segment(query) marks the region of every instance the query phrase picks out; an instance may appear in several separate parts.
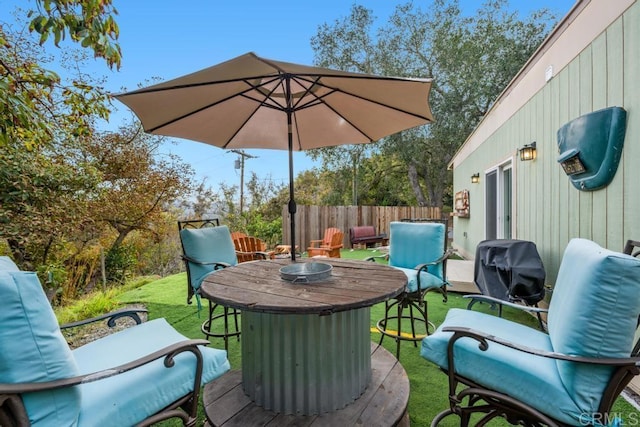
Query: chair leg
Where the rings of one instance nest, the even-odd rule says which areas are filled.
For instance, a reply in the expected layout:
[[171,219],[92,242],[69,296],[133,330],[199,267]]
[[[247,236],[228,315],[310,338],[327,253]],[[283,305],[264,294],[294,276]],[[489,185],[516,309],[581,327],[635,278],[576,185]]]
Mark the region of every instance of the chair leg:
[[[409,303],[410,322],[411,326],[412,337],[414,340],[414,347],[417,347],[417,343],[415,340],[416,337],[414,313],[413,308],[413,304]],[[428,329],[427,327],[427,331],[428,333]]]
[[[417,342],[422,340],[423,336],[418,336],[416,329],[415,322],[423,322],[425,326],[426,335],[430,335],[430,329],[432,330],[436,327],[428,321],[426,306],[426,302],[422,302],[425,304],[425,310],[420,307],[421,303],[414,299],[406,298],[395,299],[392,303],[385,302],[385,312],[384,317],[377,322],[376,327],[380,331],[381,335],[379,343],[381,345],[386,335],[392,338],[396,341],[396,357],[399,361],[401,341],[413,341],[416,348]],[[403,336],[402,334],[403,328],[402,324],[405,319],[410,321],[411,327],[411,335]],[[389,320],[397,319],[394,326],[398,330],[390,331],[387,330]],[[392,317],[388,314],[396,305],[396,313]],[[409,311],[408,316],[404,316],[404,310],[408,305]],[[420,316],[413,312],[415,308]]]
[[388,320],[388,312],[390,307],[388,301],[385,301],[385,311],[384,318],[379,321],[377,327],[380,331],[381,333],[381,337],[378,345],[382,345],[383,340],[385,336],[385,335],[380,329],[380,325],[383,325],[383,327],[386,331],[386,327]]
[[[239,327],[238,318],[238,317],[240,313],[238,309],[233,308],[233,314],[234,318],[235,328],[236,331],[240,331]],[[238,333],[236,336],[237,341],[239,342],[240,340],[240,336]]]
[[224,317],[224,338],[223,336],[225,351],[229,352],[228,351],[228,340],[229,334],[228,336],[229,331],[228,324],[228,307],[224,306],[226,307],[223,307]]
[[[238,341],[240,340],[240,335],[241,333],[238,321],[238,310],[224,306],[221,306],[223,310],[222,314],[215,314],[215,309],[220,305],[211,303],[210,300],[209,313],[209,318],[201,325],[201,330],[208,340],[210,337],[223,338],[225,350],[228,351],[228,339],[232,336],[236,336]],[[222,318],[222,325],[223,329],[222,333],[218,333],[212,332],[213,322]],[[230,314],[234,316],[234,322],[235,330],[230,332],[229,318]]]
[[398,361],[399,360],[400,354],[401,338],[402,328],[401,322],[402,324],[402,316],[403,308],[404,308],[402,303],[398,303],[397,306],[397,323],[396,346],[396,357]]

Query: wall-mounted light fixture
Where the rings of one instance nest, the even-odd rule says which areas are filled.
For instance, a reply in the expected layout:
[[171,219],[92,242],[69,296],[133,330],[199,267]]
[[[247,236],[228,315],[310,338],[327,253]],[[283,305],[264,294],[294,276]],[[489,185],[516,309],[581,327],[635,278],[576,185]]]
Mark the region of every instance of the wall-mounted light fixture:
[[471,183],[475,184],[478,183],[479,183],[479,173],[476,173],[471,176]]
[[520,155],[520,159],[521,161],[525,161],[534,160],[536,157],[536,143],[535,141],[531,143],[523,146],[524,147],[519,150]]

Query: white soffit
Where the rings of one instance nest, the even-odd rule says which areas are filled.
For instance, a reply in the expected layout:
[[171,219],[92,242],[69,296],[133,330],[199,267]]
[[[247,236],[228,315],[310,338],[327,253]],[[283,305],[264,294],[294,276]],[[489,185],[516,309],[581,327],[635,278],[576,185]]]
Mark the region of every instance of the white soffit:
[[[613,2],[606,0],[578,0],[571,10],[560,22],[498,98],[487,114],[454,156],[449,165],[451,169],[468,157],[501,126],[533,97],[551,79],[561,71],[631,6],[637,0],[617,0]],[[552,67],[553,73],[549,79],[549,67]]]

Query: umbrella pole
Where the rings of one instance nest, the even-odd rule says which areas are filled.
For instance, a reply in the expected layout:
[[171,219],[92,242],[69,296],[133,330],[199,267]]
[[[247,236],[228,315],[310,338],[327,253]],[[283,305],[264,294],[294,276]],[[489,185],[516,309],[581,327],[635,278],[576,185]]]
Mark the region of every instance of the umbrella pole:
[[[296,203],[294,197],[294,182],[293,159],[293,146],[292,123],[292,109],[291,100],[289,97],[287,104],[287,115],[288,137],[289,165],[289,180],[290,184],[289,187],[290,197],[288,205],[288,210],[290,217],[291,255],[291,260],[296,261],[295,238],[295,216],[297,209]],[[286,93],[290,95],[290,81],[287,77],[286,82]]]

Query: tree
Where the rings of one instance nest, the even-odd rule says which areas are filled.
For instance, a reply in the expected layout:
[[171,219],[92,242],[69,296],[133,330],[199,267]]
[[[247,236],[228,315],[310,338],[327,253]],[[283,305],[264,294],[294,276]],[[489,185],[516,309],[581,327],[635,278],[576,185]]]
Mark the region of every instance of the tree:
[[0,232],[7,240],[16,260],[27,268],[46,263],[53,245],[64,243],[61,237],[78,224],[78,219],[84,216],[87,198],[92,196],[98,182],[98,176],[93,166],[83,162],[80,155],[84,143],[94,132],[94,120],[108,117],[108,96],[99,88],[99,80],[79,72],[85,57],[64,51],[60,65],[69,77],[65,80],[46,68],[51,59],[41,47],[52,33],[56,44],[60,43],[68,32],[72,39],[105,59],[110,66],[120,64],[119,48],[115,42],[117,32],[110,0],[86,1],[36,0],[36,9],[24,14],[32,18],[28,29],[39,34],[39,44],[29,37],[23,18],[16,21],[17,30],[5,22],[0,23]]
[[96,221],[108,224],[117,234],[109,248],[109,252],[115,250],[121,245],[128,234],[135,230],[152,233],[154,223],[162,221],[162,214],[173,204],[189,191],[194,173],[191,167],[174,155],[159,157],[155,153],[164,138],[144,133],[138,122],[122,127],[118,131],[100,134],[87,148],[86,161],[94,164],[101,175],[100,194],[91,204],[92,214]]
[[[38,50],[34,40],[22,30],[11,30],[9,24],[2,22],[0,29],[0,147],[20,140],[28,148],[38,145],[47,145],[62,134],[74,136],[89,136],[93,130],[92,123],[96,117],[106,119],[109,113],[108,96],[89,76],[74,72],[70,68],[66,70],[71,77],[63,81],[58,74],[45,68],[47,62],[42,49]],[[118,28],[113,16],[116,12],[109,0],[36,0],[36,9],[25,12],[31,19],[28,30],[38,33],[41,47],[53,34],[55,46],[59,46],[68,33],[72,42],[79,42],[81,46],[92,50],[95,56],[104,58],[109,67],[120,66],[120,47],[116,42],[118,35]],[[25,23],[19,18],[17,24]]]
[[413,191],[418,205],[441,206],[451,179],[447,166],[454,153],[492,106],[493,102],[546,36],[556,18],[546,9],[536,12],[524,20],[520,20],[517,13],[509,10],[508,0],[488,0],[480,7],[475,15],[466,16],[461,13],[458,0],[433,0],[424,10],[411,3],[399,5],[386,24],[375,29],[373,12],[360,6],[353,6],[350,16],[333,24],[321,26],[312,41],[317,63],[345,70],[409,77],[434,77],[430,102],[436,121],[432,124],[402,132],[385,139],[379,150],[387,156],[394,155],[407,164],[407,180]]

